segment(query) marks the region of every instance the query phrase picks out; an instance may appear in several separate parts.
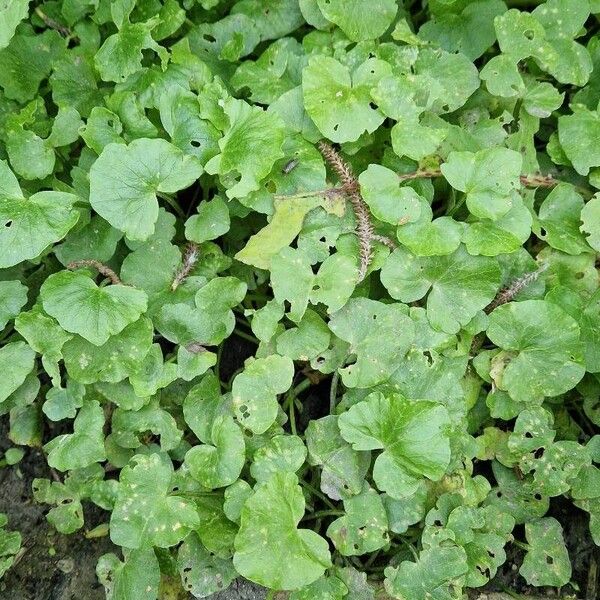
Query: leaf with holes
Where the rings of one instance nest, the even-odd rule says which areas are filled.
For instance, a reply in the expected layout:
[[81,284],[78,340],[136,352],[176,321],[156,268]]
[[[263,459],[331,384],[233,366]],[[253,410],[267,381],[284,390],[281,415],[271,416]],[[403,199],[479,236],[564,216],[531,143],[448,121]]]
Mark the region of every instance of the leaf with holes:
[[264,433],[276,420],[278,407],[277,395],[285,392],[291,387],[294,372],[293,363],[289,357],[273,355],[252,360],[234,380],[232,387],[232,400],[236,416],[242,425],[256,434]]
[[519,572],[529,584],[539,586],[547,585],[552,586],[563,586],[571,579],[571,566],[568,553],[564,543],[562,527],[558,521],[552,517],[546,517],[525,524],[525,533],[529,546]]

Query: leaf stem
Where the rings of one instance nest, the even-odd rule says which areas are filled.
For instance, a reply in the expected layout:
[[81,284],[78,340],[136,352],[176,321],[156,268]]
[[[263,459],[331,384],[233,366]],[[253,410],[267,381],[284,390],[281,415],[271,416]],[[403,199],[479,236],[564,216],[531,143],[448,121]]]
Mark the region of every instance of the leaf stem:
[[518,540],[514,539],[513,539],[512,543],[519,548],[525,550],[525,551],[529,551],[530,550],[530,546],[527,544]]
[[261,342],[255,337],[247,333],[236,327],[233,332],[234,334],[243,339],[257,345]]
[[177,214],[181,219],[185,220],[186,216],[182,209],[174,198],[164,193],[156,192],[157,197],[165,201]]
[[37,15],[44,23],[48,27],[55,30],[62,36],[66,38],[71,36],[71,32],[69,28],[48,16],[38,6],[34,10]]
[[332,510],[338,510],[328,497],[326,496],[320,491],[303,479],[301,479],[300,484],[315,496],[317,497]]
[[339,382],[339,370],[336,369],[332,377],[330,391],[329,399],[330,403],[330,414],[334,414],[336,405],[337,393],[338,386]]
[[331,509],[329,510],[325,510],[317,511],[311,514],[304,516],[302,520],[305,521],[310,520],[314,520],[325,517],[334,516],[342,516],[346,513],[342,510],[337,510]]

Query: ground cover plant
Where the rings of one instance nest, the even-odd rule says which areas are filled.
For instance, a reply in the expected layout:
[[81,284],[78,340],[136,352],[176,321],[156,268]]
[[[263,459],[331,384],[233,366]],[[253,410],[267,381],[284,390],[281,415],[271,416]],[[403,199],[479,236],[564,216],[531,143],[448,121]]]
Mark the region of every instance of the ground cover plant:
[[[595,589],[574,578],[564,535],[572,514],[585,513],[591,537],[600,546],[600,286],[597,260],[600,249],[600,1],[594,0],[503,1],[499,0],[63,0],[43,2],[0,0],[0,409],[11,426],[3,468],[15,468],[29,448],[42,448],[53,477],[33,481],[34,499],[48,506],[47,521],[66,536],[87,528],[83,508],[95,503],[107,516],[89,537],[108,535],[121,552],[102,556],[96,570],[110,600],[154,600],[171,589],[201,598],[226,588],[239,575],[275,591],[290,591],[290,599],[369,599],[377,592],[407,600],[459,598],[467,589],[489,586],[508,559],[525,585],[561,587],[594,598]],[[0,575],[20,552],[19,524],[0,514]]]

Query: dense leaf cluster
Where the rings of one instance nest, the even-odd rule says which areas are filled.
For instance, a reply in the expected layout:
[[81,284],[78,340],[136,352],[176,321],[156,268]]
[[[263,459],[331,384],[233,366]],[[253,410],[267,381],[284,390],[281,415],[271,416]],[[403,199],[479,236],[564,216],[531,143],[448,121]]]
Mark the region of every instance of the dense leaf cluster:
[[[592,538],[600,540],[600,366],[600,114],[599,0],[553,0],[512,3],[499,0],[59,0],[0,2],[0,411],[10,419],[10,439],[16,447],[42,447],[55,478],[34,481],[35,498],[49,505],[48,521],[66,535],[85,527],[83,505],[90,502],[110,512],[109,535],[123,553],[103,555],[96,570],[110,600],[155,600],[166,577],[200,599],[226,587],[238,574],[274,590],[290,590],[290,599],[370,599],[382,581],[388,596],[405,600],[448,600],[489,582],[506,560],[507,543],[525,550],[519,574],[532,586],[563,586],[571,579],[571,564],[553,505],[559,497],[588,513]],[[0,530],[0,575],[19,549],[19,535]],[[4,462],[17,462],[23,453],[13,447]]]

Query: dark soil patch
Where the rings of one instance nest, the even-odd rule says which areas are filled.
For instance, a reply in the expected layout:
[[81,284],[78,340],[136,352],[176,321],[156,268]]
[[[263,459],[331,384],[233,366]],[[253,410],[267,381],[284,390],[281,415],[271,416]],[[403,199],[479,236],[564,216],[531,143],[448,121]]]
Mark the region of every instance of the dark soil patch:
[[[0,470],[0,511],[8,515],[10,529],[19,530],[22,536],[24,551],[17,562],[0,581],[0,597],[15,600],[104,600],[105,594],[95,575],[96,562],[102,554],[116,550],[108,538],[89,540],[84,537],[83,531],[67,536],[58,533],[46,522],[45,515],[50,507],[36,503],[33,499],[31,486],[34,478],[51,478],[50,473],[41,452],[30,449],[18,466]],[[107,513],[89,505],[86,514],[86,525],[92,527],[107,519]],[[0,440],[6,440],[6,429],[2,426]]]

